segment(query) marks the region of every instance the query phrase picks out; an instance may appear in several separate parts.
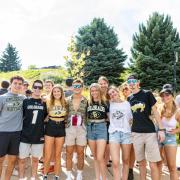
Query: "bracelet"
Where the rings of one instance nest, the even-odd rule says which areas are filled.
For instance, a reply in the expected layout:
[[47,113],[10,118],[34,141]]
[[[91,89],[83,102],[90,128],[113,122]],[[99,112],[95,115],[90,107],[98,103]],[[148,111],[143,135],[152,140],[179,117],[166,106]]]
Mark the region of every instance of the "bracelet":
[[166,129],[158,129],[158,131],[164,131],[165,133]]

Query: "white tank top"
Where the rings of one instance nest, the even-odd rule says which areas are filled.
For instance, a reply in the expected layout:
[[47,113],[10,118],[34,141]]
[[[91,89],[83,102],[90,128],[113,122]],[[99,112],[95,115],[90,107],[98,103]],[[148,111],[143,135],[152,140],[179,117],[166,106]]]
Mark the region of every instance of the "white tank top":
[[165,130],[167,131],[171,131],[171,130],[176,128],[176,126],[177,122],[175,118],[175,115],[174,115],[169,119],[168,119],[165,117],[162,118],[162,122],[163,128],[167,129]]

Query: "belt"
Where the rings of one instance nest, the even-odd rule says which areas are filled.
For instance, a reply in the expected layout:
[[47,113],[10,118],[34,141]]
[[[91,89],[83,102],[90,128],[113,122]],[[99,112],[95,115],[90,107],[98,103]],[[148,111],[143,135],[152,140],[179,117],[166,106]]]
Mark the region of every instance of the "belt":
[[49,119],[49,122],[51,122],[56,124],[60,124],[65,121],[63,120],[57,121]]
[[91,123],[95,123],[93,124],[98,123],[104,123],[105,121],[105,119],[101,119],[95,120],[96,119],[92,119],[88,121]]

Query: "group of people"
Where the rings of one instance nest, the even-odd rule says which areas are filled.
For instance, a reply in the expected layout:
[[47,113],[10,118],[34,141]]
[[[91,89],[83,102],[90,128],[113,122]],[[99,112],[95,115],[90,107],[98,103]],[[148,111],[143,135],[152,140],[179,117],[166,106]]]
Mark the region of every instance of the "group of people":
[[[135,160],[137,161],[140,171],[140,180],[146,180],[146,165],[149,163],[152,180],[161,180],[162,160],[166,159],[167,164],[169,171],[171,180],[178,180],[178,175],[176,169],[176,155],[177,151],[176,134],[180,133],[180,129],[177,125],[180,120],[180,94],[175,98],[173,92],[173,88],[171,84],[165,84],[160,92],[160,101],[159,103],[151,91],[144,90],[140,88],[140,82],[136,75],[130,75],[125,82],[120,87],[110,86],[107,78],[103,76],[99,77],[97,83],[92,83],[89,88],[89,98],[83,96],[83,81],[79,79],[72,80],[72,86],[65,92],[63,87],[48,80],[44,83],[40,80],[35,80],[32,84],[31,91],[25,90],[27,84],[21,76],[13,76],[10,80],[10,86],[8,92],[0,96],[0,176],[2,173],[2,169],[5,158],[7,159],[7,167],[5,173],[5,180],[10,180],[15,165],[18,161],[19,180],[25,180],[25,172],[26,160],[30,155],[32,165],[31,180],[36,180],[39,160],[43,157],[43,180],[47,180],[52,160],[54,163],[54,180],[59,180],[61,171],[61,155],[65,144],[67,180],[72,180],[73,152],[77,152],[77,171],[76,180],[87,179],[83,177],[85,149],[88,144],[90,148],[94,162],[95,180],[107,180],[107,165],[110,158],[112,160],[113,180],[133,180],[133,169]],[[120,162],[122,158],[122,174],[119,167]],[[43,92],[44,86],[46,94]],[[29,96],[26,92],[31,92]]]

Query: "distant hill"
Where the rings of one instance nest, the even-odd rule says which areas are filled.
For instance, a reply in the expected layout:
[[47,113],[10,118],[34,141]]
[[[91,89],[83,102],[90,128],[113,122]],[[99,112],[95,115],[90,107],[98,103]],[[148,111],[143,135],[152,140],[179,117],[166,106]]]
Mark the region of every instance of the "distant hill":
[[24,70],[8,72],[4,73],[5,72],[0,72],[0,81],[5,80],[9,80],[12,76],[17,75],[21,76],[30,83],[35,80],[38,79],[44,80],[46,79],[50,79],[54,81],[56,82],[54,83],[62,83],[68,76],[68,75],[67,71],[63,68],[62,67],[58,69],[50,68],[52,69],[36,69]]

